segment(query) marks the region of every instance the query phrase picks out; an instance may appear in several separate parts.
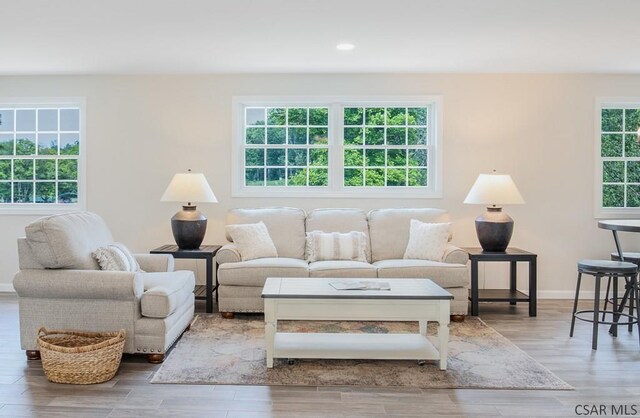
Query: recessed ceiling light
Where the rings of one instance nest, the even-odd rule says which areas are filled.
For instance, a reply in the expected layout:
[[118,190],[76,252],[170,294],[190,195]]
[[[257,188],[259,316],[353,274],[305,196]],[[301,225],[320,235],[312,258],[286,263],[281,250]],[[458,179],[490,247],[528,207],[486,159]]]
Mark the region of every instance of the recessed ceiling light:
[[347,42],[341,42],[336,45],[336,49],[342,51],[349,51],[354,49],[355,47],[355,45],[351,43]]

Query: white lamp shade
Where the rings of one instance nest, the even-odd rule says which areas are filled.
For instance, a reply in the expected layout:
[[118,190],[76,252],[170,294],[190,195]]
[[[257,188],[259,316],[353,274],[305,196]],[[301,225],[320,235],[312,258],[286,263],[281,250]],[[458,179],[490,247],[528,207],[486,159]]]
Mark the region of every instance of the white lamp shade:
[[174,202],[199,202],[216,203],[217,200],[205,177],[202,173],[176,173],[161,198],[161,201]]
[[502,174],[480,174],[465,199],[463,203],[470,204],[503,205],[512,204],[521,204],[525,203],[510,175]]

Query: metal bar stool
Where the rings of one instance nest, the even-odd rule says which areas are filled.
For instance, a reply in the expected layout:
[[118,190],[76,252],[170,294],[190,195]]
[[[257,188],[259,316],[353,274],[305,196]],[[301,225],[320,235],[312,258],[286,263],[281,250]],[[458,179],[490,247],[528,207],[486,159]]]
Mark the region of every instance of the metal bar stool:
[[[640,323],[638,319],[640,316],[640,309],[637,307],[640,302],[637,282],[638,266],[633,263],[620,261],[600,260],[582,260],[578,262],[578,273],[576,290],[573,309],[570,333],[570,337],[573,337],[576,318],[584,321],[593,323],[592,336],[592,349],[597,350],[598,328],[598,324],[605,324],[612,325],[613,335],[617,336],[617,326],[622,325],[637,324],[640,333]],[[623,277],[631,284],[630,297],[635,298],[637,315],[625,314],[618,309],[617,297],[612,298],[612,311],[600,311],[599,307],[600,303],[600,282],[601,278],[606,276],[613,280],[613,293],[617,296],[618,278]],[[589,275],[595,277],[595,289],[593,310],[577,310],[579,294],[583,274]],[[613,321],[601,321],[599,317],[600,312],[608,313],[612,315]],[[593,319],[584,318],[579,315],[585,313],[593,313]],[[620,316],[625,316],[628,320],[627,322],[619,322]]]
[[[623,260],[620,260],[620,256],[616,250],[610,254],[610,259],[614,261],[624,261],[633,263],[640,266],[640,253],[636,252],[623,252]],[[627,297],[628,303],[624,302],[617,306],[620,309],[628,308],[629,315],[633,315],[635,299],[634,297],[628,297],[629,291],[632,286],[630,282],[626,279],[625,288],[625,294]],[[619,296],[616,294],[612,297],[610,297],[610,289],[612,280],[610,276],[607,282],[607,284],[605,300],[603,309],[606,310],[609,303],[613,304],[613,297]],[[628,326],[628,331],[632,333],[633,325],[631,322]],[[604,322],[605,314],[603,311],[602,315],[602,319]]]

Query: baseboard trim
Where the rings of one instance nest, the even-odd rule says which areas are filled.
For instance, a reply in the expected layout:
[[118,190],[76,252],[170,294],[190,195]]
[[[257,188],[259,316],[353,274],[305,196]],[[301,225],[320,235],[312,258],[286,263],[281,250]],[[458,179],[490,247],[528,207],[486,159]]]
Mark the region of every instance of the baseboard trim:
[[[566,299],[573,300],[575,296],[575,290],[566,290],[564,291],[538,291],[538,299]],[[580,299],[588,299],[593,300],[595,292],[593,291],[580,291]],[[602,291],[601,294],[600,299],[604,299],[606,291]]]
[[15,290],[12,284],[8,283],[0,283],[0,293],[15,293]]

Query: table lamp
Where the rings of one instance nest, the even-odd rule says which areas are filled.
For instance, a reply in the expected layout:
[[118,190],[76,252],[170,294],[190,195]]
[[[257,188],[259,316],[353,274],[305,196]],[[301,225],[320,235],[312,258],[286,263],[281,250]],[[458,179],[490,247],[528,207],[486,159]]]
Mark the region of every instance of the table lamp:
[[203,241],[206,232],[207,218],[199,211],[193,203],[198,202],[216,203],[217,200],[206,179],[202,173],[192,173],[190,168],[187,173],[176,173],[161,198],[162,202],[186,202],[181,211],[177,212],[171,219],[172,232],[177,245],[180,249],[189,250],[198,249]]
[[463,202],[469,204],[487,204],[487,211],[475,220],[476,231],[480,244],[484,251],[491,252],[504,252],[507,248],[513,232],[513,219],[502,211],[501,205],[514,204],[523,204],[524,201],[510,175],[502,174],[496,174],[495,169],[493,174],[480,174]]

